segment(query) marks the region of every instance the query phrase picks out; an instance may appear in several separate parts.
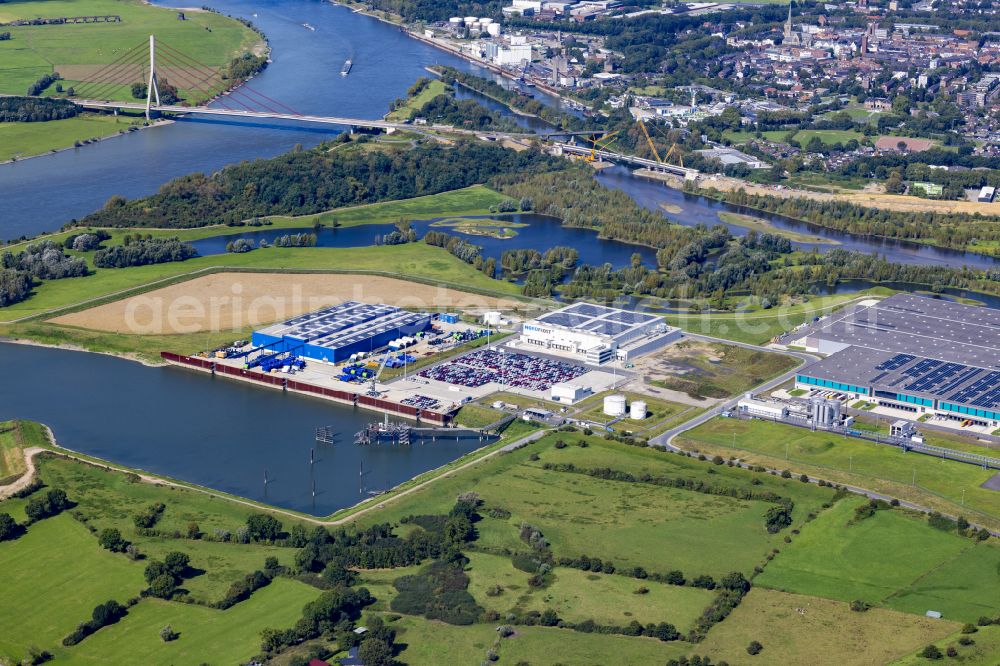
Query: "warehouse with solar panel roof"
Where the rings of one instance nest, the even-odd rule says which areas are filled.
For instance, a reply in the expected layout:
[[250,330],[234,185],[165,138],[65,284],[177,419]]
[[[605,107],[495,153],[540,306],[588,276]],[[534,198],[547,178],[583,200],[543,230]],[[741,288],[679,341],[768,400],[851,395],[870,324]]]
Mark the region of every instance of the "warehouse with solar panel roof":
[[796,376],[795,387],[815,393],[827,392],[840,394],[851,400],[858,399],[913,419],[930,417],[956,425],[993,429],[1000,426],[1000,311],[909,294],[898,294],[874,304],[854,306],[794,333],[789,344],[830,355]]
[[659,316],[586,303],[576,303],[524,323],[519,341],[524,348],[570,357],[590,364],[599,365],[615,360],[625,360],[647,353],[681,338],[681,329],[667,326]]

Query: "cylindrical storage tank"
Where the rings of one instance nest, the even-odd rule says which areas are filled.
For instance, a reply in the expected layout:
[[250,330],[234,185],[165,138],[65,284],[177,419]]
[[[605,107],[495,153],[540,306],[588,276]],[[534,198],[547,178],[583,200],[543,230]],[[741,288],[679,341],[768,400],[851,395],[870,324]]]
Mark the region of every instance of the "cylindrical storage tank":
[[462,17],[451,17],[448,22],[452,25],[460,25],[464,22],[463,21]]
[[482,26],[486,26],[492,23],[493,23],[493,19],[484,17],[479,20],[479,21]]
[[630,404],[630,418],[634,420],[641,420],[646,418],[647,414],[647,405],[645,401],[635,400]]
[[491,23],[486,26],[486,30],[489,35],[494,37],[499,36],[501,32],[501,28],[500,24],[496,23]]
[[615,395],[610,395],[604,398],[603,409],[605,415],[616,417],[621,417],[625,415],[626,411],[626,399],[624,395],[617,394]]
[[473,16],[466,16],[468,17],[464,17],[464,22],[467,26],[477,21],[477,17]]

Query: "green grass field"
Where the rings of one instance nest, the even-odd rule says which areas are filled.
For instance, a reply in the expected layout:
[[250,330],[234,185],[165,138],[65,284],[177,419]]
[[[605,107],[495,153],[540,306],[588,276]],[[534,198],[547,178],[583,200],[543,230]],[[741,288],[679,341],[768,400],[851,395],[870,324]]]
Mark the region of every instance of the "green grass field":
[[[958,653],[957,658],[948,660],[966,666],[997,666],[997,657],[1000,653],[1000,626],[994,625],[980,628],[978,632],[969,636],[959,633],[954,633],[946,638],[925,641],[918,650],[897,660],[891,662],[889,666],[925,666],[933,662],[919,655],[925,644],[932,643],[937,646],[943,652],[950,647],[954,647]],[[958,638],[969,638],[973,639],[973,645],[964,646],[959,642]]]
[[[284,628],[292,626],[301,615],[302,607],[321,593],[317,589],[292,580],[278,579],[266,587],[255,592],[251,598],[224,611],[188,604],[147,599],[130,609],[129,614],[117,624],[104,628],[75,647],[62,650],[57,662],[72,664],[119,664],[134,663],[138,659],[147,664],[242,664],[259,652],[260,632],[266,628]],[[169,624],[180,635],[175,641],[165,642],[159,637],[160,629]]]
[[775,558],[755,580],[756,584],[781,590],[841,600],[847,602],[857,599],[921,615],[928,610],[941,610],[945,619],[974,623],[979,616],[995,614],[1000,586],[1000,549],[930,527],[923,522],[898,511],[880,511],[870,518],[848,526],[854,510],[863,500],[853,499],[841,502],[802,529],[802,533]]
[[3,601],[0,605],[0,660],[15,664],[33,644],[50,649],[55,646],[81,622],[88,619],[94,606],[113,598],[121,603],[138,594],[144,586],[143,565],[101,549],[86,528],[66,514],[44,520],[31,526],[25,535],[15,541],[0,543],[0,569],[3,573]]
[[[648,395],[631,392],[613,392],[615,393],[625,395],[629,405],[636,400],[647,402],[647,415],[645,419],[637,420],[627,417],[613,426],[617,431],[642,432],[648,429],[661,429],[663,425],[673,423],[682,413],[689,418],[694,415],[689,413],[692,408],[688,405],[652,397]],[[603,407],[604,397],[613,394],[609,391],[600,393],[584,400],[576,405],[578,411],[577,416],[590,421],[603,424],[611,421],[613,417],[604,414]]]
[[[178,21],[176,10],[156,7],[134,0],[40,0],[28,2],[9,2],[0,7],[0,23],[20,18],[115,15],[121,16],[121,23],[100,23],[10,27],[11,40],[0,42],[0,93],[24,94],[28,86],[43,75],[58,71],[63,65],[64,87],[80,86],[80,79],[73,79],[73,71],[80,66],[102,66],[112,63],[131,49],[145,45],[150,34],[155,34],[159,41],[197,61],[213,67],[225,65],[240,53],[262,47],[262,41],[258,35],[235,21],[219,14],[197,10],[185,10],[187,21]],[[176,83],[184,93],[183,81],[177,78]],[[116,91],[120,95],[128,95],[123,88]]]
[[[848,603],[758,588],[752,590],[730,617],[711,631],[705,644],[713,658],[727,660],[732,664],[756,663],[781,664],[810,664],[816,666],[866,666],[883,663],[954,631],[958,625],[953,622],[923,618],[884,609],[874,608],[865,613],[851,612]],[[765,649],[755,658],[748,658],[745,648],[753,639],[761,642]]]
[[406,646],[397,658],[409,666],[439,666],[445,664],[478,664],[485,660],[487,651],[493,644],[496,637],[495,625],[486,625],[456,626],[417,617],[405,616],[389,623],[397,632],[397,642]]
[[118,269],[98,269],[89,276],[43,282],[30,299],[0,310],[0,321],[10,321],[20,318],[40,315],[95,299],[103,299],[146,286],[158,287],[164,285],[152,283],[204,273],[215,268],[253,270],[261,272],[330,271],[383,272],[404,278],[408,277],[445,283],[451,287],[479,290],[500,295],[517,295],[521,290],[516,284],[492,279],[440,248],[418,242],[401,245],[354,248],[270,248],[242,254],[228,254],[199,257],[187,261]]
[[106,137],[118,134],[141,122],[134,118],[119,116],[86,113],[76,117],[63,120],[44,122],[24,122],[0,123],[0,162],[42,154],[72,146],[74,142]]
[[852,139],[862,142],[865,138],[864,134],[855,130],[817,130],[805,129],[796,133],[795,138],[804,148],[814,137],[819,139],[825,146],[830,146],[838,143],[845,144]]
[[404,104],[386,115],[386,120],[403,121],[407,121],[413,118],[416,114],[425,104],[438,95],[446,93],[446,85],[439,79],[434,78],[415,96],[408,98]]
[[36,424],[18,421],[11,421],[7,422],[0,422],[0,486],[23,475],[26,469],[23,453],[24,444],[27,443],[23,428],[39,428]]
[[[717,577],[734,570],[750,572],[784,536],[768,534],[763,527],[763,514],[772,505],[645,484],[607,481],[587,476],[541,469],[544,462],[571,462],[582,467],[610,467],[633,472],[703,479],[710,466],[715,473],[707,478],[726,484],[748,486],[750,477],[744,472],[642,448],[622,445],[591,437],[587,449],[572,445],[556,450],[552,444],[560,437],[574,441],[581,437],[558,434],[469,469],[459,477],[444,478],[373,515],[361,517],[361,522],[397,520],[406,515],[446,512],[458,494],[473,489],[486,501],[486,507],[501,507],[511,512],[510,519],[485,518],[477,524],[482,547],[524,549],[517,532],[522,521],[537,527],[551,543],[555,557],[587,555],[613,561],[616,567],[642,566],[653,572],[680,569],[688,576],[707,574]],[[826,490],[764,475],[761,487],[795,498],[795,519],[800,520],[831,496]],[[541,456],[539,461],[528,460],[533,451]]]
[[[553,582],[542,589],[531,588],[527,582],[530,575],[515,568],[509,558],[481,553],[471,553],[467,572],[471,580],[469,591],[483,607],[500,612],[501,616],[508,611],[555,610],[561,619],[571,622],[579,622],[590,619],[600,624],[626,625],[634,619],[643,624],[665,622],[673,624],[683,633],[690,629],[703,610],[711,603],[714,593],[699,588],[675,586],[633,579],[617,575],[600,574],[562,567],[555,568],[552,575]],[[503,594],[493,597],[488,595],[486,590],[495,585],[502,586]],[[648,589],[647,593],[635,594],[640,587]]]
[[[864,503],[861,498],[840,503],[809,524],[755,580],[757,584],[775,589],[836,599],[848,602],[856,599],[877,603],[909,584],[926,572],[954,558],[972,545],[972,541],[931,529],[920,522],[894,511],[880,511],[873,517],[848,526],[855,507]],[[885,555],[904,552],[906,556],[894,557]]]
[[707,651],[704,647],[678,642],[665,643],[651,638],[633,638],[614,635],[588,634],[561,629],[537,627],[517,627],[516,632],[513,636],[502,641],[499,652],[501,666],[510,666],[525,663],[532,665],[559,664],[566,666],[603,666],[611,664],[618,666],[649,666],[653,664],[662,664],[669,659],[691,654],[703,654]]
[[472,428],[482,428],[494,423],[503,418],[503,412],[487,407],[474,404],[468,404],[463,406],[456,417],[456,422],[463,427]]
[[706,397],[723,398],[740,394],[797,366],[799,362],[796,358],[778,353],[771,353],[725,344],[685,340],[644,361],[647,368],[647,380],[657,386],[686,393],[694,397]]
[[[964,514],[969,518],[989,524],[1000,524],[1000,493],[980,487],[994,472],[963,463],[911,453],[907,454],[897,448],[759,420],[747,421],[720,418],[708,422],[684,434],[679,444],[688,448],[706,448],[735,453],[769,466],[807,473],[831,480],[839,480],[936,507],[950,514]],[[929,435],[926,441],[939,446],[963,448],[952,440]]]

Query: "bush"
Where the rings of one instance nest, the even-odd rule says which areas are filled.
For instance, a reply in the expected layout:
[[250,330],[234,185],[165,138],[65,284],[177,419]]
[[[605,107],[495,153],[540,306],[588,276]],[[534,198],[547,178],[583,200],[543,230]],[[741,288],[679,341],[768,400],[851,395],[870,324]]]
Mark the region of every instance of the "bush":
[[117,528],[106,528],[100,533],[99,540],[99,544],[104,548],[112,552],[124,553],[130,544],[122,536],[120,532]]
[[23,532],[23,528],[7,513],[0,513],[0,542],[15,539]]
[[967,623],[962,627],[961,632],[963,634],[972,634],[977,632],[978,630],[977,626],[973,624]]
[[749,655],[754,656],[760,653],[764,649],[761,643],[755,640],[754,640],[747,646],[746,650]]
[[165,642],[169,642],[177,639],[179,635],[177,632],[172,629],[171,625],[167,625],[163,627],[159,633],[160,638]]
[[850,610],[857,612],[866,612],[871,608],[871,604],[865,601],[861,600],[855,600],[850,603]]
[[926,659],[935,660],[941,659],[943,655],[940,649],[936,645],[930,644],[925,647],[920,653],[920,656]]
[[31,523],[42,519],[56,515],[73,506],[62,489],[51,489],[42,497],[35,497],[31,498],[25,507],[25,513]]

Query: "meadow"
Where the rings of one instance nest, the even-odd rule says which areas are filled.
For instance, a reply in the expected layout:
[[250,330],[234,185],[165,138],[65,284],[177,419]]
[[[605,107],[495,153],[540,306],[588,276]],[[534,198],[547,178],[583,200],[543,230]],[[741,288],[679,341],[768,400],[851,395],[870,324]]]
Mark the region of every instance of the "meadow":
[[[0,93],[20,95],[41,76],[64,69],[82,69],[78,66],[102,66],[112,63],[132,49],[147,44],[149,34],[155,34],[160,41],[194,60],[212,67],[227,65],[232,58],[243,52],[263,49],[263,41],[257,34],[239,23],[220,14],[198,10],[185,10],[186,21],[178,21],[177,10],[157,7],[134,0],[35,0],[27,2],[9,2],[0,7],[0,23],[21,18],[114,15],[121,16],[121,22],[10,27],[11,40],[0,42]],[[83,83],[67,77],[63,84],[66,88]],[[117,91],[120,99],[132,98],[123,86]]]
[[780,590],[846,601],[859,600],[917,614],[932,610],[942,612],[944,619],[973,623],[981,616],[993,616],[997,610],[997,593],[1000,588],[1000,550],[990,544],[977,544],[970,539],[931,528],[897,510],[882,510],[869,518],[849,524],[861,498],[839,503],[803,528],[800,535],[754,580],[758,585]]
[[[708,478],[720,484],[750,488],[750,477],[746,472],[724,466],[714,466],[647,448],[625,446],[598,438],[557,434],[513,452],[489,459],[455,477],[443,478],[372,515],[360,517],[360,524],[386,520],[397,521],[408,514],[432,514],[447,511],[456,495],[474,489],[489,507],[498,507],[510,512],[510,518],[485,517],[477,525],[479,546],[494,552],[498,549],[524,550],[517,533],[522,522],[537,528],[551,543],[554,557],[596,556],[613,562],[618,569],[637,566],[663,573],[677,568],[690,577],[705,574],[717,577],[738,569],[748,575],[773,547],[779,546],[783,535],[766,533],[763,516],[771,504],[647,484],[605,480],[584,475],[543,469],[544,463],[572,463],[582,468],[607,467],[636,474],[643,473],[696,480]],[[799,522],[832,496],[831,491],[761,474],[758,488],[794,498],[793,518]],[[554,447],[559,438],[570,444],[562,448]],[[576,444],[586,440],[586,448]]]
[[142,122],[134,118],[93,113],[86,113],[69,119],[45,122],[20,122],[0,123],[0,162],[38,155],[73,146],[75,142],[107,137],[127,131]]
[[[163,601],[158,599],[145,599],[129,610],[129,614],[117,624],[104,628],[75,647],[65,650],[66,656],[58,655],[58,661],[70,664],[131,664],[140,656],[145,663],[165,664],[196,663],[225,664],[245,663],[259,652],[258,645],[261,631],[266,628],[292,626],[301,615],[302,607],[321,593],[317,589],[296,581],[279,578],[257,592],[249,599],[225,610],[218,610],[196,605]],[[180,635],[176,640],[165,642],[159,636],[160,629],[168,625]]]
[[935,620],[879,608],[860,613],[852,611],[847,603],[809,596],[786,593],[755,587],[726,621],[713,628],[706,641],[709,654],[716,659],[725,659],[734,664],[746,663],[746,646],[753,640],[758,640],[765,648],[756,659],[773,664],[810,664],[814,666],[866,666],[883,663],[934,640],[939,639],[958,629],[958,623],[945,620]]
[[[683,434],[677,443],[687,449],[736,454],[751,462],[780,469],[786,468],[829,480],[853,484],[936,508],[952,515],[963,514],[970,520],[988,525],[1000,525],[1000,494],[980,486],[995,473],[976,466],[912,453],[904,453],[898,448],[760,420],[745,421],[717,418]],[[930,435],[927,440],[930,444],[962,448],[951,440]]]
[[[741,664],[750,639],[764,643],[764,663],[856,664],[881,662],[911,653],[929,640],[950,640],[962,620],[982,612],[996,596],[997,547],[936,530],[903,511],[884,511],[854,526],[845,525],[860,498],[835,500],[833,490],[782,477],[561,431],[509,453],[489,458],[399,498],[380,497],[374,511],[357,515],[350,523],[359,528],[388,521],[403,537],[419,529],[404,516],[448,513],[460,492],[475,491],[483,502],[464,566],[473,599],[501,619],[456,626],[390,611],[398,577],[420,573],[425,565],[358,571],[359,582],[377,598],[360,622],[380,616],[397,631],[398,658],[407,664],[480,663],[494,649],[500,664],[551,663],[553,654],[565,666],[660,663],[683,655],[703,654]],[[244,662],[258,652],[261,628],[293,626],[305,603],[320,593],[313,587],[282,577],[225,612],[204,605],[221,599],[229,585],[273,556],[290,567],[298,550],[255,543],[245,545],[185,537],[192,523],[206,536],[239,528],[254,508],[189,489],[143,482],[136,476],[47,454],[37,461],[45,485],[66,490],[80,519],[67,513],[32,524],[21,538],[0,545],[0,568],[11,575],[10,602],[0,606],[0,655],[14,661],[35,644],[52,651],[61,664],[127,663],[139,657],[151,664]],[[743,603],[699,644],[516,624],[512,636],[500,637],[496,630],[508,613],[554,610],[566,622],[590,620],[611,625],[670,622],[683,632],[692,626],[717,593],[691,586],[675,586],[627,575],[626,567],[641,566],[656,574],[680,568],[688,579],[740,570],[750,577],[756,565],[764,567]],[[59,641],[99,603],[111,598],[124,602],[143,590],[143,563],[99,548],[94,532],[115,526],[149,558],[156,559],[175,549],[189,554],[194,574],[181,583],[195,604],[140,599],[123,619],[67,649]],[[720,496],[649,483],[605,480],[580,473],[542,468],[547,463],[666,477],[776,494],[794,501],[791,527],[768,535],[761,514],[771,503]],[[539,586],[512,563],[511,554],[530,550],[518,535],[522,522],[532,525],[548,539],[555,565]],[[558,558],[584,555],[614,562],[617,572],[611,575],[558,565]],[[131,517],[155,501],[166,504],[153,537],[137,532]],[[25,498],[0,502],[0,509],[23,522]],[[847,601],[858,595],[880,605],[867,613],[850,612]],[[923,606],[933,603],[947,618],[936,622],[922,617]],[[158,631],[168,624],[181,634],[177,641],[162,642]],[[43,431],[32,425],[27,442],[42,444]],[[286,531],[298,521],[281,515]]]
[[[707,590],[632,579],[618,575],[587,572],[565,567],[556,567],[553,571],[554,582],[541,589],[534,589],[527,583],[531,575],[513,567],[510,558],[484,553],[472,552],[469,556],[471,561],[466,570],[471,579],[469,590],[483,606],[501,613],[554,609],[563,620],[578,622],[590,619],[602,624],[623,625],[637,619],[641,624],[671,622],[683,633],[692,628],[696,620],[713,599],[713,593]],[[487,590],[494,586],[503,588],[501,595],[490,597]],[[636,593],[643,588],[646,592]]]
[[446,93],[446,84],[439,79],[434,78],[429,80],[428,84],[415,96],[407,98],[405,102],[385,116],[387,120],[391,120],[405,122],[411,120],[424,105],[436,96]]
[[0,606],[0,660],[15,664],[33,644],[46,648],[56,645],[81,622],[89,618],[93,607],[110,599],[123,603],[144,588],[143,565],[99,548],[95,539],[86,528],[67,515],[59,515],[32,526],[25,535],[13,542],[0,543],[0,568],[4,573],[3,595],[4,601]]

